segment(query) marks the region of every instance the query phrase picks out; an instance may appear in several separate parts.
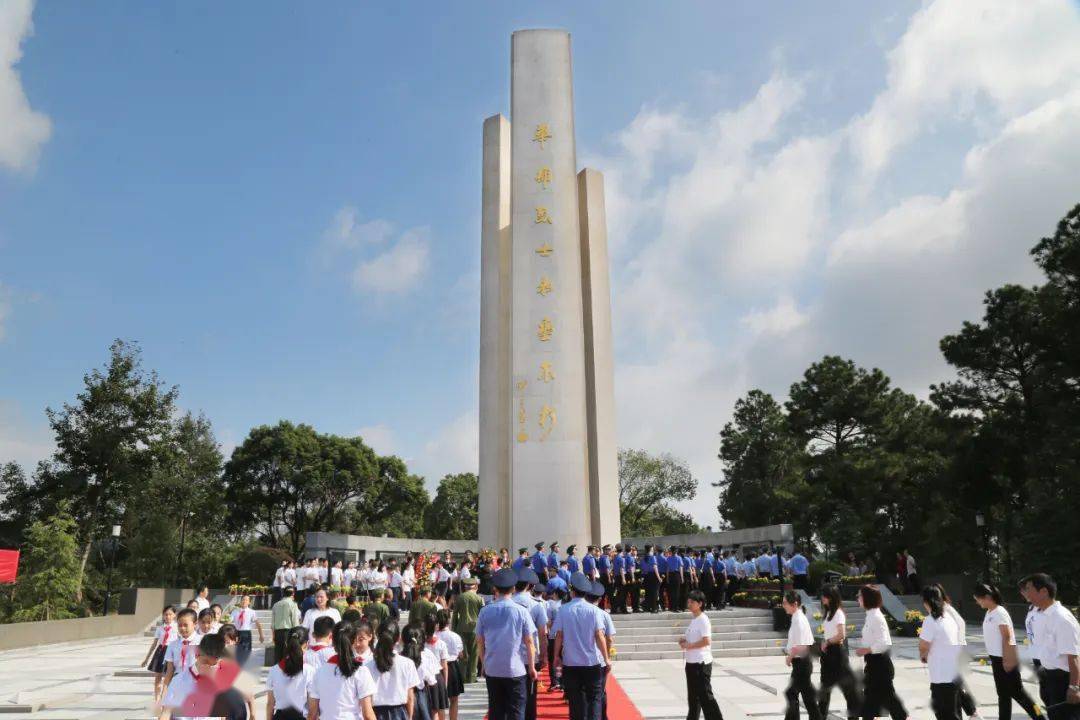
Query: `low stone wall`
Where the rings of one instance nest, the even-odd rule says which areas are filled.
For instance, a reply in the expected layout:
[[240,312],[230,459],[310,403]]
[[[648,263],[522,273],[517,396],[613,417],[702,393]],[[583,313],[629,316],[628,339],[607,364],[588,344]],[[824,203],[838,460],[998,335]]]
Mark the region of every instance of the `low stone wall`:
[[0,651],[45,644],[89,640],[140,633],[159,616],[165,603],[180,604],[191,598],[194,594],[191,589],[140,588],[120,591],[118,601],[119,614],[102,617],[94,617],[49,621],[4,624],[0,626]]

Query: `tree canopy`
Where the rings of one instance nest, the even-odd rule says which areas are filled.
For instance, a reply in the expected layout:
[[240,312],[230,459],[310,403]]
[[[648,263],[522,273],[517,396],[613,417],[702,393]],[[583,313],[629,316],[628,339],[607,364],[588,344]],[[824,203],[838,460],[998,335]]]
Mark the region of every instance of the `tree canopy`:
[[619,498],[622,536],[649,536],[694,532],[699,529],[690,516],[676,509],[669,503],[694,499],[697,491],[697,483],[686,462],[669,454],[653,455],[643,450],[619,449],[618,456]]
[[464,540],[478,538],[478,477],[471,472],[445,475],[440,482],[434,499],[425,511],[424,524],[424,536],[430,538]]

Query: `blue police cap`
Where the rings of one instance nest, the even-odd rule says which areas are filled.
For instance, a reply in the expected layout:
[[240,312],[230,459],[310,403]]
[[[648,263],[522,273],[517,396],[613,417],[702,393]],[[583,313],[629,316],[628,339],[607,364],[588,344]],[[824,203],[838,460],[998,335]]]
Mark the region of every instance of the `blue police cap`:
[[599,598],[605,596],[605,589],[603,585],[598,581],[592,581],[592,590],[591,595]]
[[544,593],[548,592],[548,589],[546,585],[542,584],[537,584],[539,585],[535,585],[534,590],[540,593]]
[[575,590],[584,594],[588,594],[592,592],[592,584],[586,576],[581,572],[574,572],[571,577],[571,587]]
[[529,567],[525,566],[516,571],[517,582],[523,582],[535,585],[539,584],[540,581],[536,573]]
[[517,582],[517,574],[512,568],[504,568],[494,573],[492,580],[493,584],[496,588],[504,590],[514,588]]

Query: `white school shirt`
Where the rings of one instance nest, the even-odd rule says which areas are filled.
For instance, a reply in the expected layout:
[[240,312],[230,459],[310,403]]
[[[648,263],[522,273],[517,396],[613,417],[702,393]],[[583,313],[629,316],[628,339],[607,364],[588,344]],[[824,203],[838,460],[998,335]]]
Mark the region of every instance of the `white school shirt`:
[[336,567],[330,568],[330,582],[332,585],[341,586],[342,584],[343,573],[342,569]]
[[415,585],[416,577],[414,568],[411,565],[402,572],[401,581],[401,585],[404,591],[411,591]]
[[192,668],[188,668],[183,671],[175,675],[169,685],[162,702],[162,707],[177,708],[181,707],[185,699],[195,690],[197,677]]
[[266,684],[267,690],[274,694],[275,709],[293,708],[305,714],[307,713],[307,702],[309,689],[315,673],[315,667],[305,664],[297,674],[292,677],[287,676],[280,663],[272,666],[268,674]]
[[297,582],[297,576],[295,568],[287,568],[284,573],[283,579],[284,581],[284,586],[288,587],[289,586],[295,587]]
[[801,608],[791,615],[791,624],[788,634],[786,648],[789,654],[798,646],[811,646],[815,644],[813,633],[805,614]]
[[403,580],[401,573],[396,570],[391,573],[390,574],[388,583],[390,588],[401,587],[402,586]]
[[275,572],[274,578],[272,583],[272,587],[279,588],[283,586],[285,573],[285,568],[279,567]]
[[441,658],[437,649],[433,645],[425,644],[421,654],[421,667],[423,667],[425,672],[425,679],[429,685],[435,685],[437,682],[437,676],[442,673]]
[[908,554],[906,560],[906,567],[908,576],[912,575],[917,574],[917,568],[915,559],[912,555]]
[[930,684],[953,683],[958,675],[958,664],[960,652],[959,630],[953,618],[944,612],[941,617],[936,619],[929,615],[924,618],[919,640],[931,643],[927,662]]
[[983,621],[983,630],[984,642],[988,655],[996,657],[1003,657],[1004,644],[999,627],[1004,626],[1008,628],[1008,645],[1012,646],[1016,644],[1011,618],[1005,607],[999,605],[992,610],[987,611]]
[[347,586],[351,586],[356,579],[357,571],[353,568],[346,568],[343,574],[343,584]]
[[256,617],[255,611],[250,608],[238,608],[233,611],[232,618],[233,623],[238,631],[252,631]]
[[944,603],[944,612],[952,618],[958,629],[958,641],[960,646],[967,646],[966,631],[966,622],[955,608],[950,604]]
[[460,636],[456,633],[449,629],[437,631],[436,635],[446,646],[448,654],[447,660],[450,662],[457,660],[463,649],[463,642]]
[[155,638],[158,645],[167,647],[174,639],[178,637],[176,622],[159,625],[155,631]]
[[318,578],[321,583],[326,583],[328,578],[329,568],[325,566],[318,566]]
[[336,654],[332,645],[319,645],[311,644],[306,651],[305,649],[304,660],[305,665],[309,665],[314,670],[319,669],[328,659]]
[[307,611],[303,618],[302,625],[309,630],[309,634],[313,633],[313,627],[316,620],[324,616],[328,616],[334,619],[335,625],[342,620],[339,611],[335,608],[329,607],[323,611],[313,607]]
[[309,697],[319,701],[319,716],[321,720],[361,720],[360,701],[374,695],[376,687],[368,668],[364,665],[357,668],[353,675],[347,678],[341,675],[336,664],[327,663],[316,671],[308,691]]
[[467,567],[463,567],[458,574],[461,580],[469,579],[472,575],[471,570]]
[[846,622],[846,616],[843,610],[838,608],[830,620],[826,614],[823,626],[824,640],[832,640],[836,635],[839,628],[845,626]]
[[423,661],[423,652],[421,652],[421,665],[415,665],[418,675],[418,681],[415,687],[417,691],[424,690],[426,686],[437,684],[437,679],[431,670],[430,666],[425,665]]
[[365,666],[369,671],[376,685],[376,691],[372,701],[374,706],[401,706],[407,703],[409,690],[416,687],[421,680],[415,664],[409,659],[396,654],[393,657],[393,664],[390,670],[385,673],[380,672],[376,664],[365,662]]
[[194,665],[198,647],[201,637],[194,633],[186,641],[176,635],[167,646],[164,658],[166,662],[172,662],[175,674],[180,674]]
[[210,602],[205,598],[198,596],[197,595],[194,599],[197,605],[197,613],[201,613],[201,611],[210,607]]
[[[707,614],[703,612],[691,620],[686,629],[683,636],[687,643],[694,643],[707,637],[711,638],[711,622]],[[703,647],[684,650],[684,662],[690,664],[696,664],[700,663],[709,664],[713,662],[713,658],[710,644]]]
[[388,577],[386,571],[377,571],[372,572],[370,581],[372,589],[386,589]]
[[1067,655],[1080,655],[1080,625],[1073,614],[1056,600],[1051,606],[1039,613],[1041,617],[1036,627],[1036,653],[1043,667],[1048,669],[1069,671]]
[[450,574],[444,567],[440,567],[437,571],[438,582],[448,582],[450,579]]
[[871,653],[876,654],[888,652],[892,644],[888,625],[879,607],[867,610],[861,635],[863,644]]

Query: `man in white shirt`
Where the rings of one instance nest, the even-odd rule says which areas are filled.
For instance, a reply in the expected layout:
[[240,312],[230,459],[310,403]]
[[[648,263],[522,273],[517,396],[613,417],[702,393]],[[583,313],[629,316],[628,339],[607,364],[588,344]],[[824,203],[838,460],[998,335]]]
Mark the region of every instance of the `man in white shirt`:
[[1039,675],[1040,695],[1046,708],[1050,720],[1069,720],[1077,717],[1080,706],[1080,626],[1071,612],[1056,600],[1057,586],[1050,576],[1043,573],[1036,573],[1021,580],[1021,587],[1025,596],[1037,609],[1038,617],[1034,653],[1042,665]]
[[793,591],[788,591],[783,597],[783,609],[792,617],[786,645],[786,663],[792,670],[790,683],[785,693],[787,703],[786,720],[799,720],[799,697],[801,696],[806,706],[810,720],[822,720],[817,699],[817,693],[812,683],[813,668],[810,653],[811,647],[816,644],[809,622],[801,605],[800,595]]
[[318,559],[318,581],[322,584],[327,584],[329,577],[329,571],[328,564],[326,559]]
[[297,588],[297,578],[296,565],[294,561],[291,561],[287,563],[283,578],[283,587],[290,587]]
[[281,597],[284,584],[285,573],[288,563],[287,561],[283,561],[281,565],[276,569],[272,583],[272,594],[273,602],[277,602]]
[[905,550],[907,575],[907,581],[909,585],[911,593],[916,594],[921,592],[921,586],[918,579],[916,559],[908,550]]
[[337,561],[330,570],[330,584],[334,586],[341,586],[343,583],[343,579],[344,575],[341,561]]

